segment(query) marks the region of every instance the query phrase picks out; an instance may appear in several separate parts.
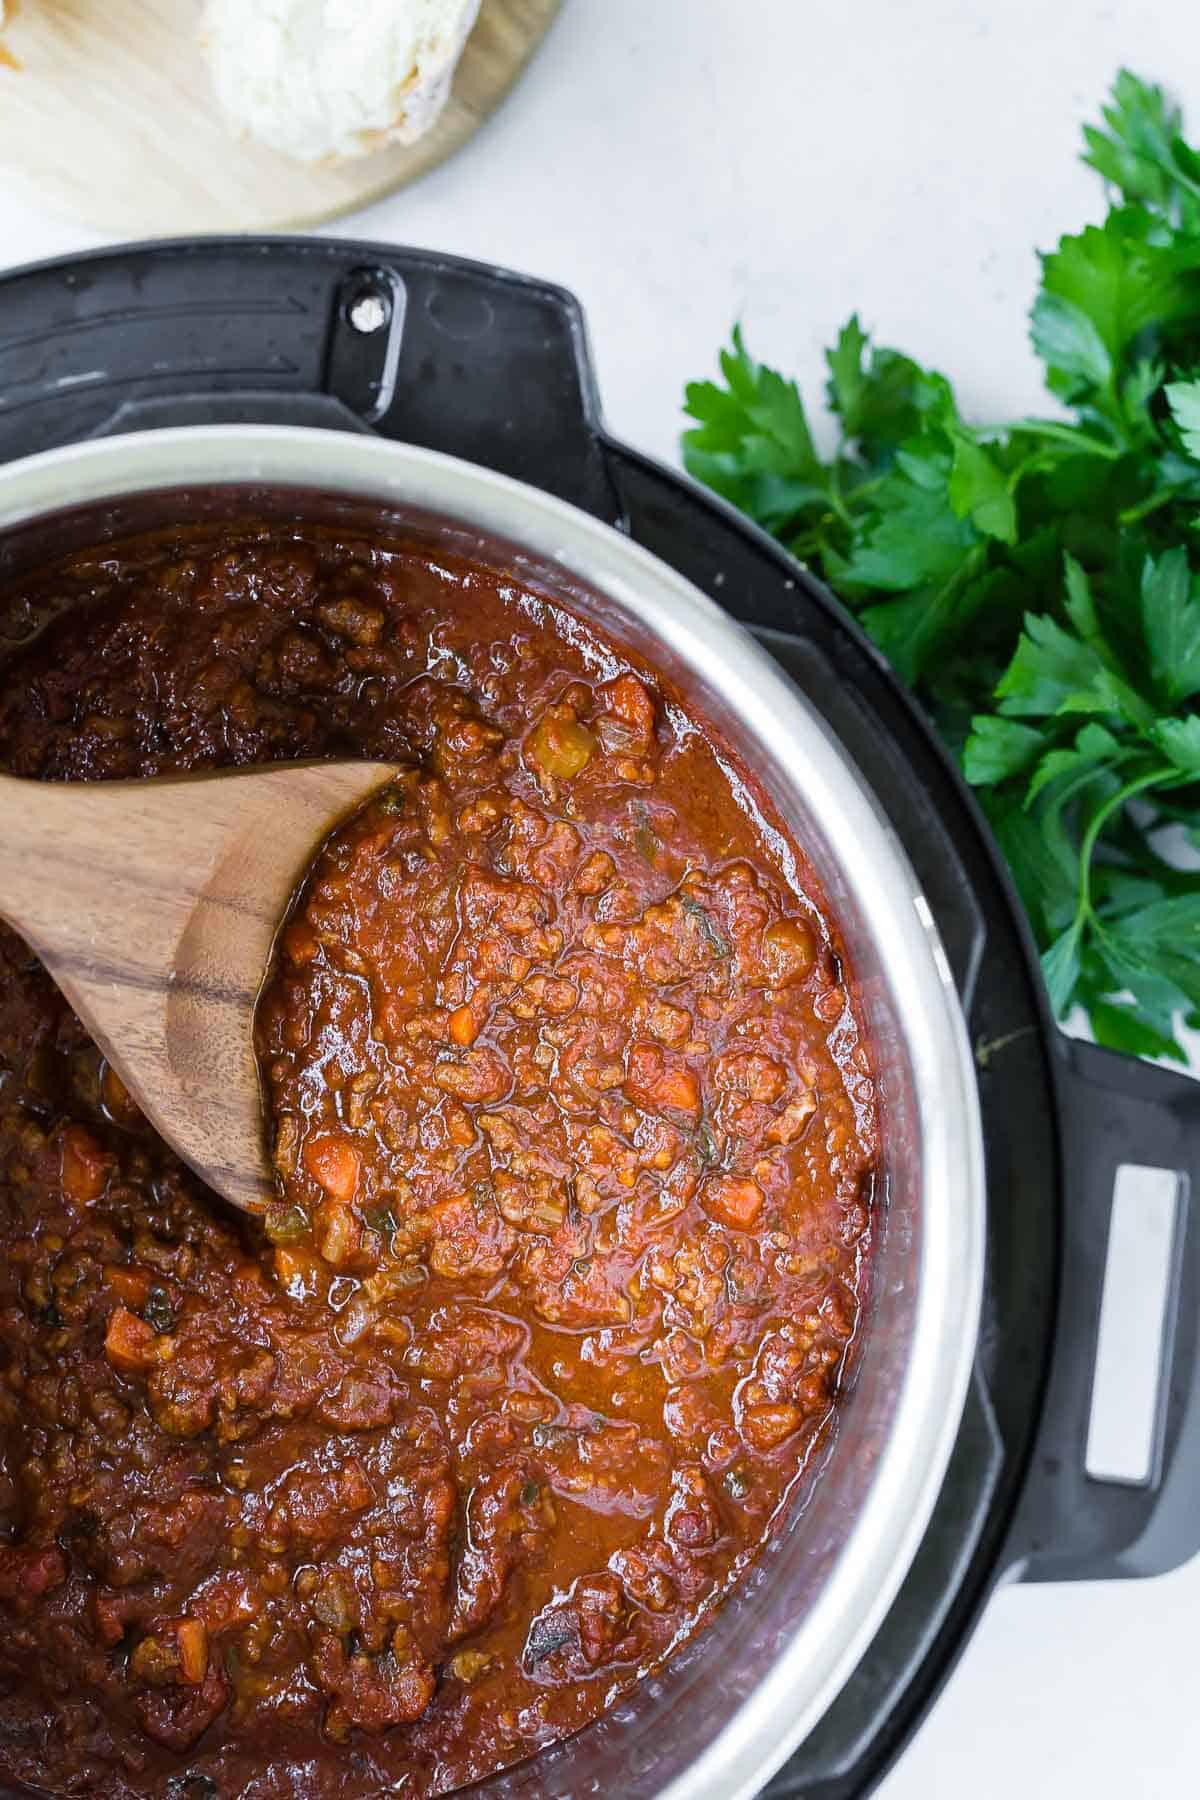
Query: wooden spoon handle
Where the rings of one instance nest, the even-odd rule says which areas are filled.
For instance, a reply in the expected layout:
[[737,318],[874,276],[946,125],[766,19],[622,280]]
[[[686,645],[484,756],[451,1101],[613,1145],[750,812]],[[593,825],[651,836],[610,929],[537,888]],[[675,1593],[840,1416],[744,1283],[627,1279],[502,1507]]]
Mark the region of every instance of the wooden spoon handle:
[[58,785],[0,779],[0,914],[29,941],[147,1116],[208,1183],[246,1209],[260,1210],[275,1191],[265,1148],[253,1031],[254,1010],[277,928],[312,853],[334,823],[397,772],[389,765],[339,762],[146,781]]

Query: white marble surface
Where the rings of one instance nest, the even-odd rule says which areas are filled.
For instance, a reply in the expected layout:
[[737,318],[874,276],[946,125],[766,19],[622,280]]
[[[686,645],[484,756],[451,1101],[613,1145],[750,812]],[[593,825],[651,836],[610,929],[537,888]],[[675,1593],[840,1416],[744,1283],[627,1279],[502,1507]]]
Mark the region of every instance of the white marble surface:
[[[1040,384],[1023,332],[1038,247],[1101,211],[1097,181],[1076,162],[1078,130],[1122,62],[1174,86],[1200,135],[1200,32],[1186,0],[714,0],[566,0],[563,16],[517,95],[463,155],[417,187],[333,228],[340,232],[429,245],[534,272],[573,287],[587,307],[609,420],[620,435],[665,458],[674,455],[682,382],[707,370],[732,319],[741,316],[757,353],[800,371],[811,389],[821,382],[820,349],[852,308],[888,340],[944,367],[977,417],[1011,415],[1038,403]],[[1011,1800],[1011,1795],[1157,1800],[1200,1792],[1200,1708],[1196,1701],[1195,1619],[1200,1615],[1200,1560],[1157,1582],[1006,1590],[996,1597],[930,1719],[882,1790],[887,1800]],[[41,217],[7,198],[0,169],[0,262],[14,263],[100,241],[85,223]]]

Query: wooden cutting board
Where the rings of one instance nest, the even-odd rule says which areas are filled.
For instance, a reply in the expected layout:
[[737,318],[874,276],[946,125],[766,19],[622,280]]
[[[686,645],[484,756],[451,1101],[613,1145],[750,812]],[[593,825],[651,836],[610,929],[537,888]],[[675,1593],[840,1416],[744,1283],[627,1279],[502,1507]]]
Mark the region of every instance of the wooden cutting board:
[[335,167],[306,167],[245,140],[233,140],[219,115],[197,40],[198,0],[8,0],[9,23],[0,39],[0,182],[45,208],[108,232],[132,236],[230,230],[266,230],[312,224],[366,204],[430,170],[466,142],[507,93],[551,23],[562,0],[482,0],[481,14],[459,64],[450,101],[436,127],[414,147],[396,147]]

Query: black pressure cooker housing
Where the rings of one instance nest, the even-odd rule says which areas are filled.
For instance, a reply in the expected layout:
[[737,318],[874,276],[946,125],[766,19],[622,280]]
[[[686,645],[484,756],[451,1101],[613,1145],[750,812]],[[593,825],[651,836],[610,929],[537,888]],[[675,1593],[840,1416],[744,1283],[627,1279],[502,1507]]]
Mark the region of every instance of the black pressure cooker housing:
[[480,463],[561,497],[613,525],[669,563],[754,632],[815,704],[854,759],[901,839],[941,930],[975,1048],[989,1182],[985,1303],[968,1402],[938,1506],[908,1577],[873,1645],[818,1727],[767,1788],[769,1796],[843,1800],[869,1792],[916,1729],[998,1581],[1164,1573],[1200,1549],[1200,1399],[1195,1378],[1200,1317],[1200,1224],[1184,1193],[1152,1479],[1139,1487],[1090,1480],[1084,1456],[1114,1173],[1126,1161],[1200,1172],[1200,1084],[1063,1037],[1049,1015],[1029,929],[985,821],[913,699],[828,590],[770,539],[705,490],[611,439],[602,424],[579,304],[561,289],[479,265],[418,251],[347,241],[231,237],[135,246],[18,270],[0,278],[0,461],[109,433],[169,425],[259,421],[370,431]]

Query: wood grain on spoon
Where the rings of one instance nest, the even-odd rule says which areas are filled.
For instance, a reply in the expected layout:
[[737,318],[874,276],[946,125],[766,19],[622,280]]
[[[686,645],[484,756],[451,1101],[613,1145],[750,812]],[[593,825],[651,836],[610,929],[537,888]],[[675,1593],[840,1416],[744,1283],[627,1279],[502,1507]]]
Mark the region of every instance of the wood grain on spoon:
[[253,1034],[254,1011],[276,932],[317,845],[337,823],[398,771],[390,765],[344,761],[144,781],[54,784],[0,778],[0,913],[36,952],[155,1128],[210,1186],[244,1210],[261,1211],[276,1191],[267,1153]]

